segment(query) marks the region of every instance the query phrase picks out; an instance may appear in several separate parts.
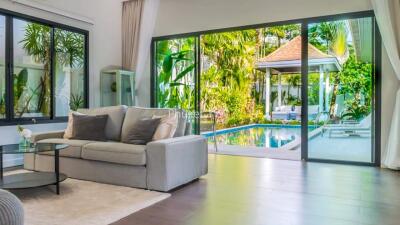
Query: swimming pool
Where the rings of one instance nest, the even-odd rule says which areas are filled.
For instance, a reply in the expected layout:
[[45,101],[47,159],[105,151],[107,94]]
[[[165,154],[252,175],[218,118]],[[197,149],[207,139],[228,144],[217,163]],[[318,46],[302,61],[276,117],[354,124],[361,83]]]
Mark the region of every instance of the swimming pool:
[[[249,125],[226,129],[216,131],[217,144],[233,145],[239,146],[256,147],[279,148],[295,140],[301,138],[301,127],[298,125],[282,125],[260,124],[252,124],[254,125]],[[208,138],[209,143],[213,143],[214,141],[212,132],[206,132],[201,133]]]

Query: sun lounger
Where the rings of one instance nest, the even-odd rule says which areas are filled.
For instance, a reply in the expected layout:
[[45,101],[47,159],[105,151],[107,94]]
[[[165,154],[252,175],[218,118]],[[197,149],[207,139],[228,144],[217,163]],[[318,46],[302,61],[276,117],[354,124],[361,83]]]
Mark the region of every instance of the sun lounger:
[[359,122],[361,123],[350,123],[332,124],[328,124],[323,126],[322,129],[322,137],[327,131],[329,137],[332,137],[332,135],[344,137],[355,136],[370,136],[371,132],[371,114],[366,117]]

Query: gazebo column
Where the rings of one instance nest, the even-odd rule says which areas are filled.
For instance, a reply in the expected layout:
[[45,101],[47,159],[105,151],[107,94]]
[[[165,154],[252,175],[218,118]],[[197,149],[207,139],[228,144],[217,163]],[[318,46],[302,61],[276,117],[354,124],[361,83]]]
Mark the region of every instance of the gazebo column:
[[324,74],[323,67],[321,64],[319,67],[319,107],[318,111],[321,112],[324,110],[323,99],[324,101]]
[[278,98],[277,96],[278,100],[278,107],[280,108],[282,105],[282,87],[281,78],[281,74],[279,71],[278,76]]
[[328,112],[329,112],[329,107],[330,105],[329,100],[330,84],[330,80],[329,73],[330,72],[326,73],[325,84],[325,111]]
[[271,82],[270,84],[271,73],[270,68],[266,68],[266,72],[265,87],[265,113],[266,119],[270,119],[270,90]]

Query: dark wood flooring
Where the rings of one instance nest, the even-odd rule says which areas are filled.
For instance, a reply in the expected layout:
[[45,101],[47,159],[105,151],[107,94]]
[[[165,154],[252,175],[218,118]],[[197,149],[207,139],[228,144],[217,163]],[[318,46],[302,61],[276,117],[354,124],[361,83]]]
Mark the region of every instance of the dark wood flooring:
[[389,225],[400,225],[400,173],[379,168],[305,162],[217,155],[209,155],[209,174],[197,181],[173,192],[171,197],[152,206],[130,215],[112,225],[262,225],[266,224],[277,225],[295,225],[299,224],[310,225],[354,225],[358,224]]

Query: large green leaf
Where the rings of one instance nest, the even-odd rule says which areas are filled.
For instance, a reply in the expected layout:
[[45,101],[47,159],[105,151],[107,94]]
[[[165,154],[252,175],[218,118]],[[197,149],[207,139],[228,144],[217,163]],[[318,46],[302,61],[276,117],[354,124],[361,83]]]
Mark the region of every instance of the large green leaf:
[[176,82],[171,82],[170,84],[169,82],[170,87],[179,86],[186,85],[184,83]]
[[173,63],[173,59],[171,55],[172,54],[170,54],[166,56],[163,61],[163,65],[162,65],[164,73],[170,73],[172,71]]
[[181,72],[177,74],[176,79],[175,77],[174,82],[178,81],[179,80],[185,76],[189,73],[195,68],[195,64],[194,63],[190,65],[185,69]]

